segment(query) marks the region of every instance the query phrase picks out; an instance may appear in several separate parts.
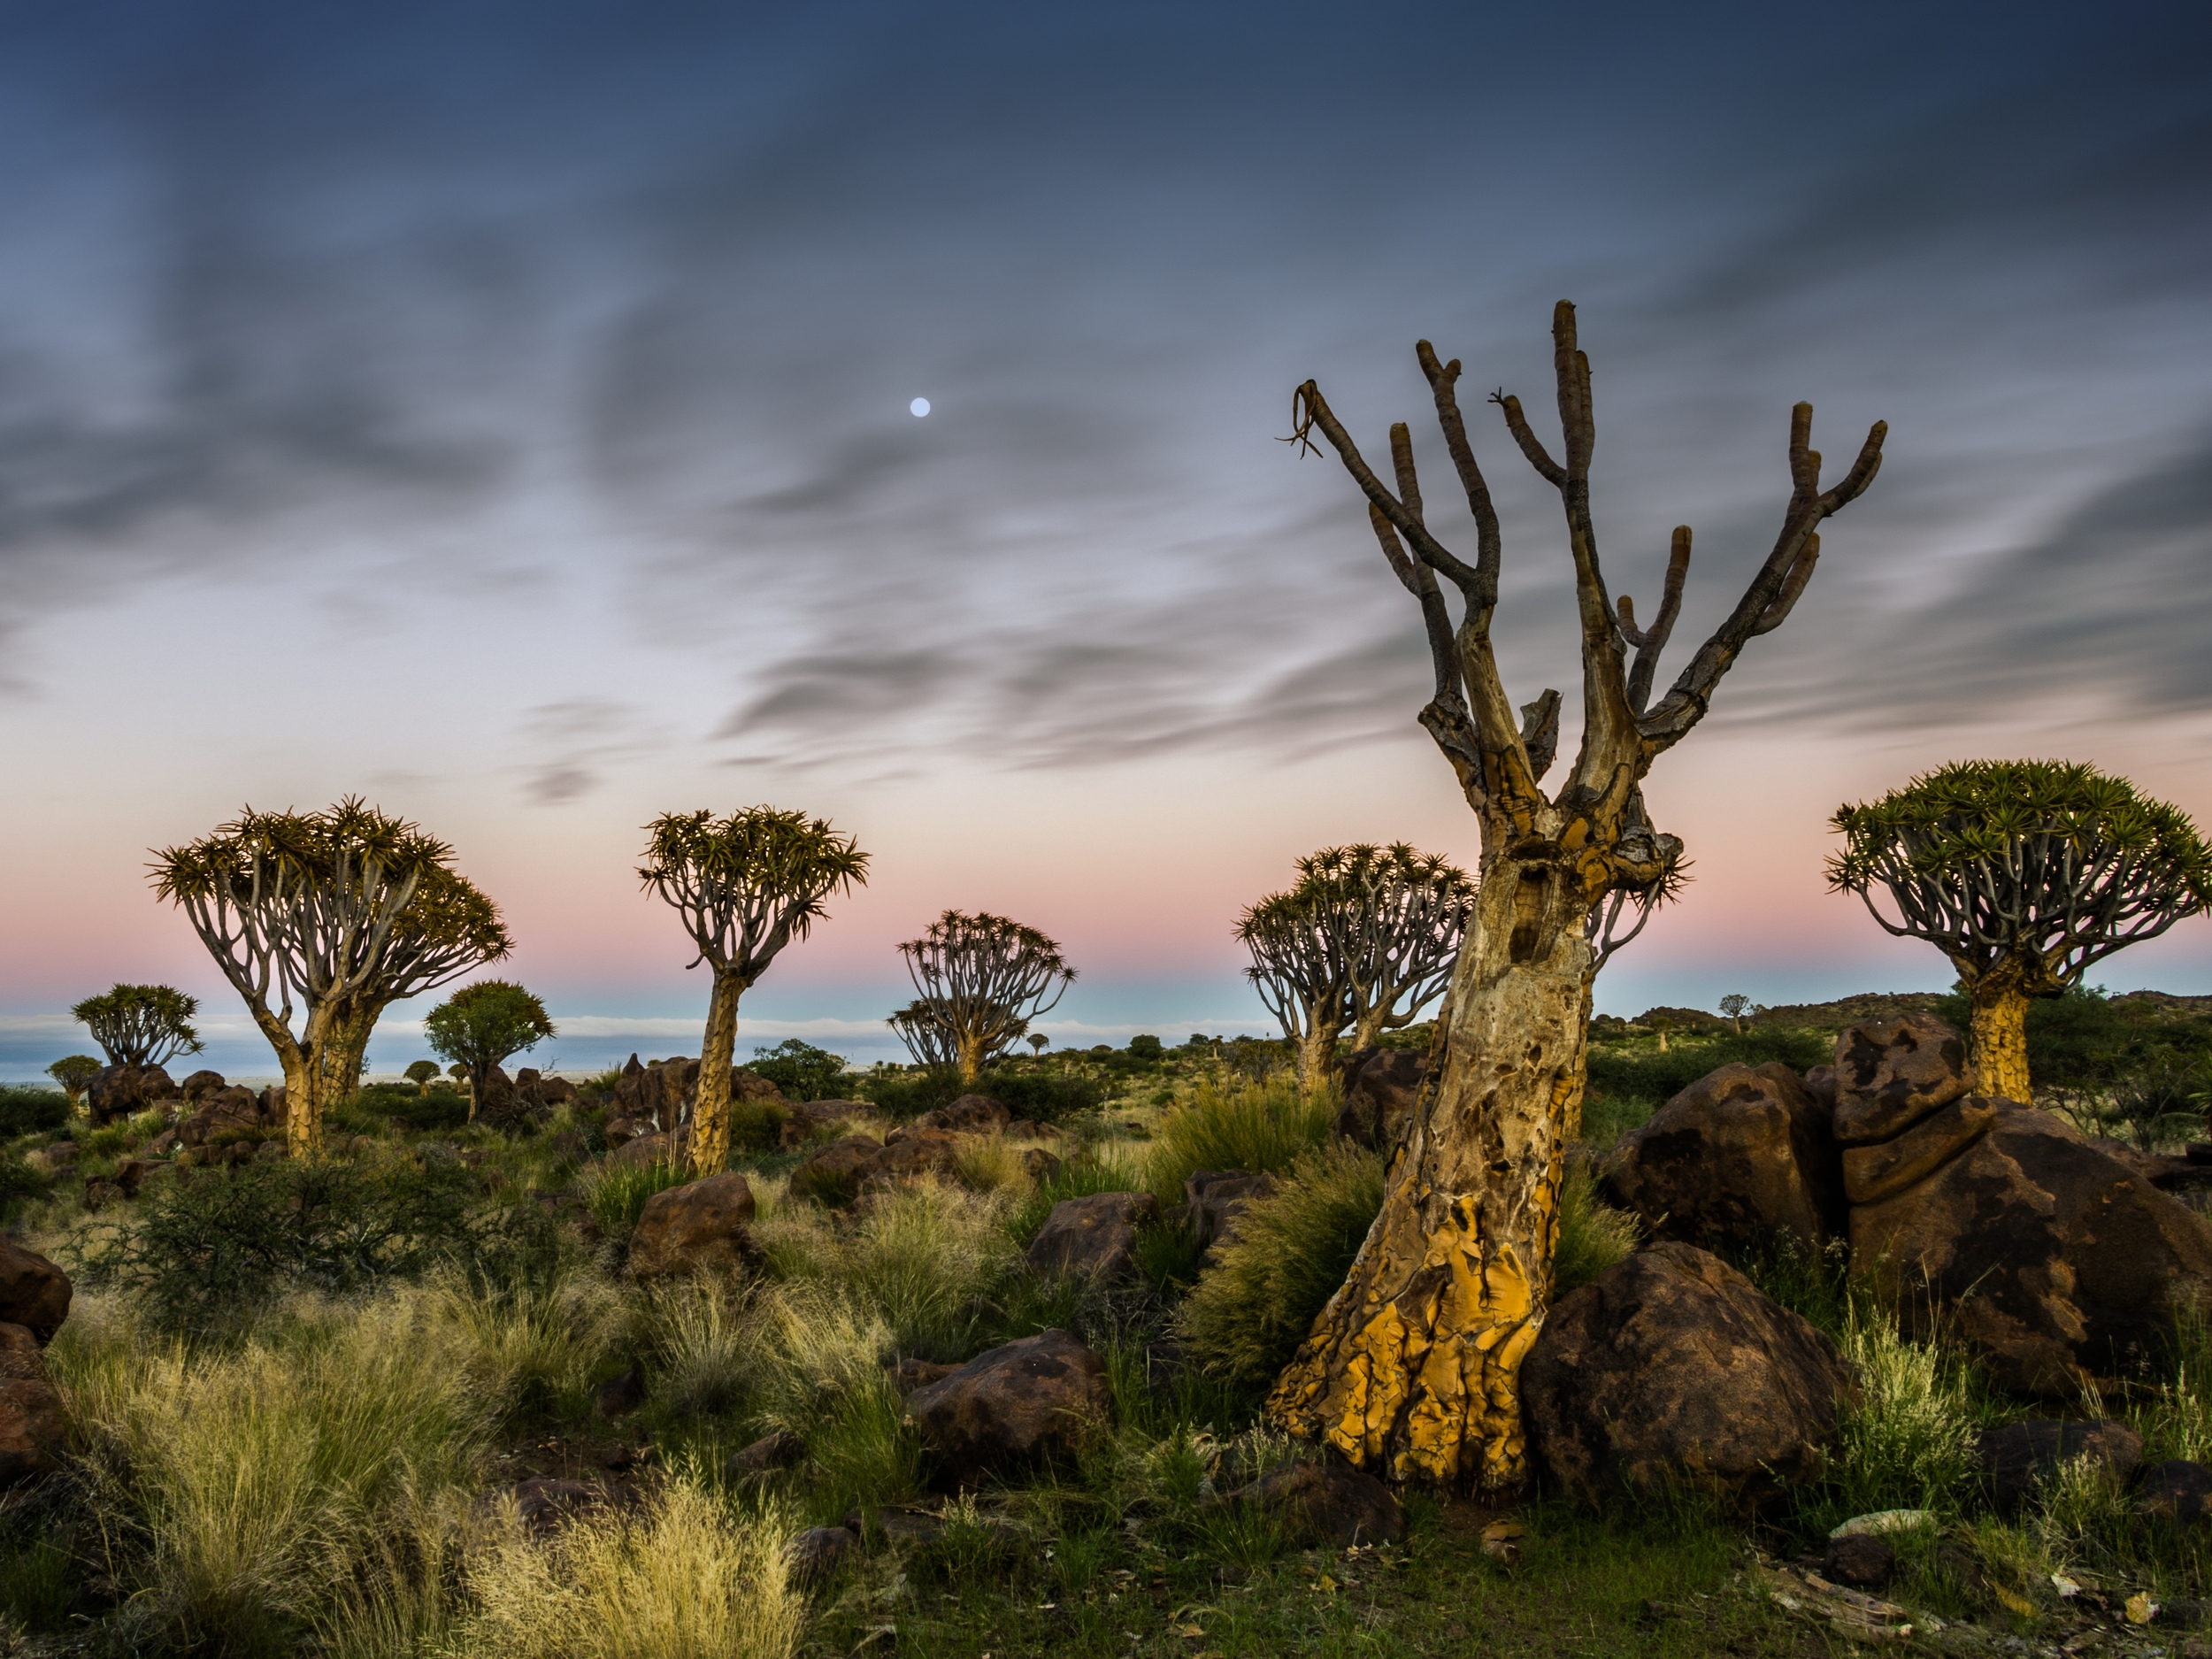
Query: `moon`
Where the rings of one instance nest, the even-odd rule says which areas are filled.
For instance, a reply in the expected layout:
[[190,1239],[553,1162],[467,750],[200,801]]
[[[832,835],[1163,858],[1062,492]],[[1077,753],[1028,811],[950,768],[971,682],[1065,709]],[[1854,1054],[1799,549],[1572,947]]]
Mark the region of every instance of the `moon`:
[[931,403],[927,398],[918,396],[912,400],[910,405],[910,413],[917,418],[926,418],[931,411]]

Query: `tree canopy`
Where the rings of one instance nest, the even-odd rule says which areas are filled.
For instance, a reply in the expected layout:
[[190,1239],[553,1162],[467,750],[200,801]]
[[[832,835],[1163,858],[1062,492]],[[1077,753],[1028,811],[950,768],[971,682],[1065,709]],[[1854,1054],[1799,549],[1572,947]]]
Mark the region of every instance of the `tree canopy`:
[[1299,860],[1300,890],[1310,894],[1320,924],[1331,936],[1346,981],[1346,1010],[1356,1048],[1372,1045],[1382,1031],[1403,1028],[1446,989],[1475,909],[1476,885],[1464,872],[1439,856],[1422,854],[1401,841],[1386,847],[1363,844],[1325,849]]
[[1056,942],[1036,929],[997,915],[947,910],[920,937],[900,944],[918,998],[890,1020],[918,1062],[928,1065],[955,1064],[967,1079],[1026,1035],[1030,1022],[1055,1006],[1078,976]]
[[1312,1085],[1351,1017],[1349,975],[1340,941],[1325,920],[1315,895],[1310,889],[1297,888],[1266,895],[1241,913],[1234,933],[1252,958],[1244,974],[1297,1050],[1301,1077]]
[[63,1057],[46,1067],[48,1075],[60,1085],[72,1109],[76,1107],[93,1079],[104,1069],[101,1060],[91,1056],[78,1055]]
[[434,1054],[466,1069],[473,1087],[469,1114],[472,1120],[487,1097],[491,1071],[512,1056],[558,1034],[541,999],[518,983],[488,979],[461,988],[425,1017],[424,1037]]
[[71,1010],[73,1018],[86,1025],[111,1064],[164,1065],[180,1055],[202,1052],[204,1048],[190,1021],[198,1010],[197,999],[167,986],[117,984],[107,993],[83,999]]

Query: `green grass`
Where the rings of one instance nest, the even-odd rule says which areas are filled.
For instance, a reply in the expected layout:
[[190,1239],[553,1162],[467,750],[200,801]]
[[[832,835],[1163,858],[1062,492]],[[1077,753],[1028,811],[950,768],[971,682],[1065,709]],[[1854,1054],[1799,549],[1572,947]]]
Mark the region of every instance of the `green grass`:
[[1333,1090],[1310,1092],[1301,1089],[1292,1073],[1279,1071],[1256,1082],[1229,1077],[1203,1079],[1187,1099],[1167,1111],[1162,1119],[1147,1163],[1152,1188],[1164,1206],[1183,1202],[1186,1179],[1196,1171],[1240,1169],[1250,1173],[1286,1173],[1301,1157],[1332,1142],[1338,1104]]
[[607,1240],[625,1240],[634,1230],[648,1202],[660,1193],[685,1184],[694,1178],[689,1165],[665,1160],[640,1164],[603,1164],[587,1178],[582,1188],[588,1205]]

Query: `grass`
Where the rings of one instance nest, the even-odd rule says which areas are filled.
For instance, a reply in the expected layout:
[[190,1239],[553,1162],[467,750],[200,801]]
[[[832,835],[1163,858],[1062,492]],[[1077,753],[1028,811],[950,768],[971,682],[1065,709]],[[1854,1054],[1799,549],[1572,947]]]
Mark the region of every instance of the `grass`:
[[643,1164],[604,1164],[584,1179],[580,1191],[606,1239],[626,1240],[634,1229],[645,1206],[653,1196],[693,1179],[693,1173],[688,1165],[664,1160]]
[[1164,1114],[1148,1163],[1151,1187],[1164,1206],[1183,1202],[1185,1179],[1196,1171],[1239,1169],[1250,1173],[1286,1174],[1301,1157],[1332,1142],[1338,1104],[1333,1090],[1305,1091],[1287,1071],[1256,1081],[1231,1077],[1202,1079],[1190,1095]]

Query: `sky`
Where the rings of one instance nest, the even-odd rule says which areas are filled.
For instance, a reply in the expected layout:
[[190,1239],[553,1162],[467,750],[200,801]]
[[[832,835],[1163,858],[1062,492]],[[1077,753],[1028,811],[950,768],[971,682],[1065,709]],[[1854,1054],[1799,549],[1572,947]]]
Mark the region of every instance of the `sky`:
[[[1062,1045],[1266,1029],[1231,929],[1320,845],[1399,839],[1474,865],[1476,826],[1416,717],[1430,677],[1417,610],[1387,572],[1341,468],[1287,445],[1292,388],[1312,375],[1371,455],[1406,419],[1432,480],[1449,477],[1412,349],[1424,337],[1550,423],[1550,306],[1574,299],[1597,398],[1594,508],[1610,585],[1653,607],[1672,525],[1697,530],[1688,596],[1662,685],[1735,599],[1780,523],[1789,406],[1807,398],[1835,474],[1877,418],[1891,427],[1877,484],[1827,527],[1818,575],[1784,629],[1755,641],[1646,795],[1694,863],[1692,885],[1599,979],[1601,1010],[1945,987],[1949,965],[1824,887],[1828,815],[1953,759],[2036,756],[2092,761],[2206,820],[2212,790],[2212,20],[2200,7],[1259,5],[202,4],[0,4],[0,733],[13,784],[0,826],[0,1077],[88,1046],[65,1009],[116,980],[172,982],[199,995],[218,1070],[274,1070],[185,921],[147,888],[147,850],[205,833],[244,806],[309,810],[357,792],[449,841],[518,940],[498,973],[541,991],[563,1027],[539,1063],[696,1052],[707,990],[672,914],[638,887],[641,826],[663,810],[797,806],[859,836],[872,878],[746,997],[738,1049],[799,1034],[863,1060],[897,1056],[882,1017],[910,995],[895,947],[946,907],[1005,912],[1054,935],[1081,976],[1040,1028]],[[1469,419],[1507,527],[1500,655],[1520,701],[1578,684],[1558,502],[1473,396]],[[2198,918],[2102,966],[2109,987],[2212,992],[2212,922]],[[394,1009],[370,1052],[380,1070],[420,1055],[420,1003]]]

